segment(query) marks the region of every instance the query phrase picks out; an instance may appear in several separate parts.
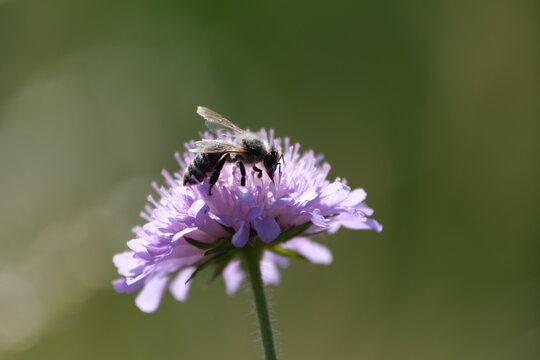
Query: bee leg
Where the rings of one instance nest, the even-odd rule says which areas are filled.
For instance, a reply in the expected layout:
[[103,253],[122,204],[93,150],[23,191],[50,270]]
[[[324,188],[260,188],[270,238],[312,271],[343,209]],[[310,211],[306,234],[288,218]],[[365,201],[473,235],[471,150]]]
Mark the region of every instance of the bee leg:
[[241,177],[241,186],[245,186],[246,184],[246,172],[245,167],[243,163],[244,162],[238,161],[237,163],[240,169]]
[[261,178],[263,174],[262,170],[257,167],[258,166],[253,166],[253,170],[257,173],[257,177],[260,179]]
[[217,181],[220,175],[220,173],[228,157],[228,154],[224,154],[220,159],[214,168],[211,175],[209,183],[210,183],[209,192],[208,190],[208,195],[211,196],[211,191],[213,187]]

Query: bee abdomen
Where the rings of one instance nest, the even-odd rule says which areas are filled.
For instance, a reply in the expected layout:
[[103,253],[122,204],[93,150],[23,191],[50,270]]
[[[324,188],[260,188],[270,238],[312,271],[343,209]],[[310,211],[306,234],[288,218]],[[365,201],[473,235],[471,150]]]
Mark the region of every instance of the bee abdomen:
[[196,184],[203,181],[203,180],[208,173],[211,172],[222,155],[218,153],[198,153],[188,167],[184,175],[183,180],[183,185],[190,184]]

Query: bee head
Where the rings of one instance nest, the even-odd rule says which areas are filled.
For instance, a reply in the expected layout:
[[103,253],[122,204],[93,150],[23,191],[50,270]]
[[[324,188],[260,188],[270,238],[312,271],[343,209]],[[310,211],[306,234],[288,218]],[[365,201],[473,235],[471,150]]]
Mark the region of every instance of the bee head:
[[269,152],[264,156],[263,163],[267,173],[271,180],[274,181],[273,179],[277,166],[280,165],[280,161],[282,157],[282,154],[280,149],[276,147],[272,146]]

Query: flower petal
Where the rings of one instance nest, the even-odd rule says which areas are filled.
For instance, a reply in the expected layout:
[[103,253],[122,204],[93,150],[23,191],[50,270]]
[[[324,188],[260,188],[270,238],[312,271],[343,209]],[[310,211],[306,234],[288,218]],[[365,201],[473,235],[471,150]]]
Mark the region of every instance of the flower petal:
[[232,244],[236,247],[244,247],[247,242],[249,238],[249,223],[243,222],[242,222],[240,227],[233,236],[232,239]]
[[254,200],[253,197],[251,190],[246,187],[237,187],[236,191],[237,197],[238,195],[239,200],[251,206],[256,205]]
[[263,242],[268,243],[272,241],[277,238],[281,231],[279,224],[275,220],[274,218],[270,217],[266,217],[262,218],[258,218],[253,221],[255,229],[257,233]]
[[367,219],[366,222],[365,222],[369,229],[372,229],[378,232],[380,232],[383,230],[383,226],[373,219]]
[[275,202],[272,206],[272,207],[289,206],[295,204],[297,201],[296,194],[294,193],[290,193],[284,195],[275,201]]
[[328,221],[321,213],[320,209],[316,209],[314,210],[306,213],[310,215],[310,218],[311,222],[316,226],[321,228],[325,228],[328,227]]
[[261,215],[264,209],[264,204],[261,204],[261,205],[253,207],[249,210],[246,216],[246,220],[249,221],[250,221],[256,218]]
[[206,204],[204,200],[196,200],[190,207],[187,212],[189,216],[190,216],[199,220],[201,220],[204,216],[208,209],[208,205]]
[[356,209],[360,211],[367,216],[369,216],[373,215],[374,212],[373,209],[369,208],[366,204],[362,203],[358,205],[357,204]]
[[263,257],[260,262],[260,268],[264,284],[279,284],[280,280],[280,273],[277,266],[274,262]]
[[359,188],[350,192],[347,198],[341,205],[353,207],[356,206],[366,199],[367,194],[366,193],[363,189]]
[[139,252],[143,253],[146,252],[146,247],[148,243],[146,240],[141,239],[137,238],[138,239],[133,239],[128,241],[127,244],[129,248],[135,252],[139,253]]
[[339,215],[336,220],[338,220],[341,224],[343,226],[350,229],[364,229],[369,228],[366,224],[366,218],[363,214],[359,213],[345,213],[340,215]]
[[239,260],[234,260],[227,265],[223,271],[222,275],[225,282],[226,290],[228,295],[233,295],[237,291],[245,277],[245,273],[241,267],[241,264]]
[[145,267],[142,273],[134,277],[126,277],[126,285],[128,286],[132,286],[135,284],[139,284],[139,287],[143,285],[152,270],[148,266],[146,267]]
[[113,257],[113,263],[117,268],[120,275],[128,277],[133,276],[139,275],[142,271],[145,265],[145,261],[139,258],[134,257],[135,253],[131,251],[125,251],[125,252],[117,254]]
[[335,182],[331,184],[324,188],[321,196],[322,200],[321,203],[326,206],[334,206],[346,199],[351,189],[343,183],[339,181],[335,181]]
[[198,227],[188,227],[178,232],[172,237],[172,241],[174,242],[178,240],[188,234],[198,229]]
[[164,291],[169,280],[170,279],[166,276],[159,275],[147,281],[143,288],[136,298],[135,302],[141,311],[146,312],[153,312],[158,308],[162,298]]
[[308,202],[313,200],[317,198],[319,195],[317,192],[313,191],[309,191],[307,192],[306,192],[301,195],[298,200],[298,204],[301,206],[305,206]]
[[129,284],[127,284],[127,282],[125,278],[118,278],[120,279],[116,279],[112,282],[114,287],[117,292],[122,293],[131,293],[140,288],[143,280],[142,278],[141,281],[135,283]]
[[283,268],[288,266],[289,264],[290,258],[285,256],[279,255],[273,252],[269,251],[265,251],[263,255],[263,259],[274,262],[278,266]]
[[303,256],[311,262],[317,264],[328,264],[332,263],[333,258],[332,254],[328,248],[322,245],[307,238],[303,237],[298,237],[290,240],[282,245],[284,248],[292,250],[298,253]]
[[170,284],[169,289],[175,299],[182,302],[187,300],[188,293],[190,288],[191,282],[187,282],[188,280],[196,269],[195,267],[189,267],[181,270],[176,277]]

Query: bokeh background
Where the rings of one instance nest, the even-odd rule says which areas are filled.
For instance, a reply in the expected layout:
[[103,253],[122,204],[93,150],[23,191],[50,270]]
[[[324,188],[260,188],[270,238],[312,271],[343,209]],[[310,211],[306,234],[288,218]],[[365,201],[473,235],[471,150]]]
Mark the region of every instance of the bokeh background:
[[7,359],[260,359],[248,291],[228,297],[221,282],[195,281],[188,303],[178,303],[168,294],[158,312],[146,315],[135,308],[133,295],[116,294],[109,283],[117,276],[110,259],[131,237],[130,229],[143,221],[137,216],[162,168],[178,170],[173,154],[189,139],[197,138],[204,123],[194,113],[197,105],[209,106],[248,128],[268,127],[322,153],[333,166],[332,176],[345,176],[352,187],[365,187],[376,218],[386,226],[383,233],[346,231],[321,239],[333,249],[335,261],[328,267],[296,262],[284,271],[282,284],[270,290],[283,359],[540,359],[540,10],[537,1],[331,1],[203,1],[0,0],[0,357]]

